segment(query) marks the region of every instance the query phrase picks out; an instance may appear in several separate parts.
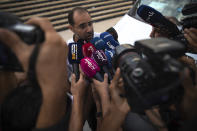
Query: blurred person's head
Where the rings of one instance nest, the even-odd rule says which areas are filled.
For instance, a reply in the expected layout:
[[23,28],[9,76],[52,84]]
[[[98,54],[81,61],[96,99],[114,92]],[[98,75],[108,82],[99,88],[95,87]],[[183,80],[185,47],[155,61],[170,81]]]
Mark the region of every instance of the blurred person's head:
[[93,37],[94,33],[92,20],[90,15],[88,11],[84,8],[80,7],[75,7],[77,8],[74,8],[69,12],[68,17],[68,21],[70,25],[69,26],[70,30],[74,33],[75,37],[78,37],[78,39],[82,39],[88,41],[90,41]]
[[5,131],[30,131],[34,128],[35,128],[36,123],[38,114],[39,114],[41,103],[42,105],[42,96],[40,88],[36,88],[31,86],[31,85],[27,83],[23,85],[21,85],[13,90],[11,93],[7,95],[4,101],[1,106],[1,120],[2,130]]

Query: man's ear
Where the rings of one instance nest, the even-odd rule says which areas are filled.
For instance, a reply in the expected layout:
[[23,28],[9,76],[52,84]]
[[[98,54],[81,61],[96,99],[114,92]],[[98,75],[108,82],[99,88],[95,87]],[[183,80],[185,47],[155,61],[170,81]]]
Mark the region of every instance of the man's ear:
[[74,30],[72,25],[69,25],[68,27],[74,34]]

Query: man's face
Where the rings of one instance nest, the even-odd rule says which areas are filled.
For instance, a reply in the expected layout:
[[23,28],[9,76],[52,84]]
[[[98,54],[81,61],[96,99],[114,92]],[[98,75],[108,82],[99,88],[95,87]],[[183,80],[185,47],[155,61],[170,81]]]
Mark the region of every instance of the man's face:
[[82,12],[82,13],[77,11],[75,12],[74,13],[73,17],[74,21],[74,25],[73,25],[71,30],[76,34],[79,39],[83,39],[87,41],[90,41],[93,37],[94,33],[93,28],[92,19],[91,21],[91,16],[86,12]]

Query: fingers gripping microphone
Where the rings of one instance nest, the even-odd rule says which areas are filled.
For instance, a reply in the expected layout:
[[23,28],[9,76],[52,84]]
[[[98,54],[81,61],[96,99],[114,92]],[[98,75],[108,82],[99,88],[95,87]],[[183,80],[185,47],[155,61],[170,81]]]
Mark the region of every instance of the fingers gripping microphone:
[[175,24],[170,21],[164,17],[161,13],[151,7],[144,5],[142,5],[138,8],[137,13],[145,22],[146,22],[150,24],[154,27],[158,28],[162,30],[167,31],[168,35],[171,37],[173,37],[180,34],[181,33]]
[[79,79],[80,74],[79,71],[79,65],[80,61],[83,57],[82,52],[82,48],[81,44],[77,43],[69,43],[69,44],[68,48],[69,46],[68,59],[70,64],[72,64],[73,72],[76,76],[76,81],[80,80]]
[[100,34],[100,38],[103,39],[104,43],[105,41],[105,46],[107,50],[114,50],[117,45],[118,47],[119,43],[118,42],[114,40],[113,36],[109,33],[108,32],[104,32]]
[[84,57],[91,57],[92,54],[95,50],[96,52],[96,49],[93,44],[89,43],[87,43],[83,45],[82,48],[83,53]]
[[108,62],[107,57],[106,56],[104,52],[105,51],[99,50],[98,50],[94,52],[93,51],[92,58],[101,68],[102,66],[103,71],[108,74],[109,81],[110,80],[112,80],[112,76],[110,72],[109,71],[108,66],[107,68]]
[[80,65],[82,70],[85,74],[86,75],[90,78],[94,78],[93,77],[102,82],[103,80],[104,82],[104,80],[101,74],[99,73],[100,69],[96,62],[92,59],[88,57],[83,58],[80,62]]
[[94,45],[97,50],[103,50],[104,51],[106,47],[105,48],[105,43],[102,39],[98,37],[94,37],[90,42]]

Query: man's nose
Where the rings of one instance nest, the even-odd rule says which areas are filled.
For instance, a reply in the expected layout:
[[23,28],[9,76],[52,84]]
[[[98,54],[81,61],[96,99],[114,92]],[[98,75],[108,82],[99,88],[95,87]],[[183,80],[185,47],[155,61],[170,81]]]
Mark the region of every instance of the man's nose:
[[92,30],[92,26],[91,25],[87,25],[86,32],[91,32]]

